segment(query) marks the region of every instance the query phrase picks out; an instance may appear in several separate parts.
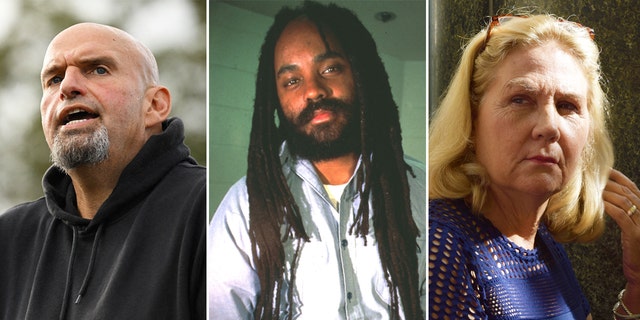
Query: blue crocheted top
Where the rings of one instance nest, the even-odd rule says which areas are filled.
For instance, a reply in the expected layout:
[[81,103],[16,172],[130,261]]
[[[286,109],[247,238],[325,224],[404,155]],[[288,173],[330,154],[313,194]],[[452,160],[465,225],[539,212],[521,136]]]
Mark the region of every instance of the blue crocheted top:
[[509,240],[487,219],[471,212],[470,207],[461,199],[453,200],[437,199],[429,201],[429,319],[585,319],[590,312],[590,307],[578,283],[567,255],[560,243],[556,242],[543,224],[539,227],[535,242],[535,248],[531,250],[520,247]]

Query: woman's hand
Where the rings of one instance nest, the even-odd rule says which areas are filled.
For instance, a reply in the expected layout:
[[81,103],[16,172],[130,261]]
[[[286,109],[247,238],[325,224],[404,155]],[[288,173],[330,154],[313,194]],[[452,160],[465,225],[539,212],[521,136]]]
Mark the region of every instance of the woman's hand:
[[612,169],[609,180],[605,188],[603,195],[606,213],[617,223],[621,230],[621,242],[623,254],[623,269],[624,275],[627,280],[626,291],[624,297],[624,304],[634,313],[640,313],[640,191],[634,182],[617,170]]

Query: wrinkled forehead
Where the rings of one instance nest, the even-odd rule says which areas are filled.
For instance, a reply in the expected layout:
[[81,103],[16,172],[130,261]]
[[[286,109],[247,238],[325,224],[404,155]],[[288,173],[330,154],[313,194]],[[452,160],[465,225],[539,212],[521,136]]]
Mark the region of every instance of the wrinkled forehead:
[[137,67],[149,74],[152,79],[157,78],[157,68],[155,59],[149,49],[126,32],[110,26],[90,23],[81,23],[65,29],[53,38],[46,51],[43,63],[43,73],[49,68],[63,68],[68,64],[77,62],[73,60],[91,59],[95,57],[108,57],[122,64],[128,64],[133,67]]

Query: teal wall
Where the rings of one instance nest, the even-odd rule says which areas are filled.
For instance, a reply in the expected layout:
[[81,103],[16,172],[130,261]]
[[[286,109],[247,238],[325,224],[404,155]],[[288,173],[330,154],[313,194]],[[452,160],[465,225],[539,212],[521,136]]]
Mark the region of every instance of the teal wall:
[[267,29],[272,22],[271,18],[217,2],[210,2],[209,59],[209,165],[210,215],[215,210],[230,186],[246,173],[246,157],[250,133],[255,81],[260,47]]
[[[436,107],[439,98],[450,79],[461,53],[461,46],[466,40],[485,26],[486,18],[501,9],[528,8],[537,13],[552,13],[593,28],[596,34],[596,42],[601,49],[601,66],[606,79],[606,90],[611,103],[609,128],[614,141],[616,160],[615,167],[626,174],[637,183],[640,179],[639,140],[640,116],[637,103],[640,99],[638,88],[640,80],[640,12],[637,1],[625,0],[575,0],[571,1],[537,0],[474,1],[464,0],[430,0],[429,40],[430,74],[430,109]],[[625,280],[622,273],[619,229],[615,223],[607,217],[607,227],[603,236],[596,241],[588,244],[570,244],[566,246],[580,282],[590,302],[594,319],[612,319],[611,311],[618,293],[624,286]]]
[[[209,100],[209,128],[210,216],[214,212],[229,187],[246,173],[246,157],[249,139],[255,84],[255,80],[260,48],[267,30],[273,21],[271,17],[258,14],[223,3],[212,1],[210,5],[209,53],[210,57],[209,68],[210,87]],[[403,132],[403,145],[407,154],[422,161],[426,161],[426,61],[404,61],[392,56],[380,54],[387,70],[396,102],[399,106]]]

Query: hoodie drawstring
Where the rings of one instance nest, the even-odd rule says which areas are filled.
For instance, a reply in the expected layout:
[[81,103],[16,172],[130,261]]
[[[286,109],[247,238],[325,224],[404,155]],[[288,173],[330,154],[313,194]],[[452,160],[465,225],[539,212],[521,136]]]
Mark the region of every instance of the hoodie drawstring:
[[[71,287],[73,268],[76,253],[76,249],[78,234],[77,226],[71,226],[73,233],[70,258],[67,270],[67,275],[63,299],[62,306],[59,316],[59,320],[64,320],[66,317],[67,308]],[[95,263],[97,248],[103,229],[103,224],[101,224],[97,230],[93,241],[91,253],[89,261],[82,284],[74,303],[78,304],[83,296],[86,292],[93,269]]]
[[67,306],[70,288],[71,286],[71,278],[73,266],[73,263],[75,259],[75,255],[77,238],[77,234],[78,232],[76,226],[72,226],[72,243],[69,262],[68,264],[66,280],[65,287],[61,309],[59,316],[59,320],[64,320],[66,317]]
[[97,247],[104,225],[100,224],[96,232],[93,243],[89,263],[87,269],[85,273],[85,276],[80,289],[77,297],[74,304],[78,304],[85,293],[86,292],[89,280],[92,273],[96,255]]

